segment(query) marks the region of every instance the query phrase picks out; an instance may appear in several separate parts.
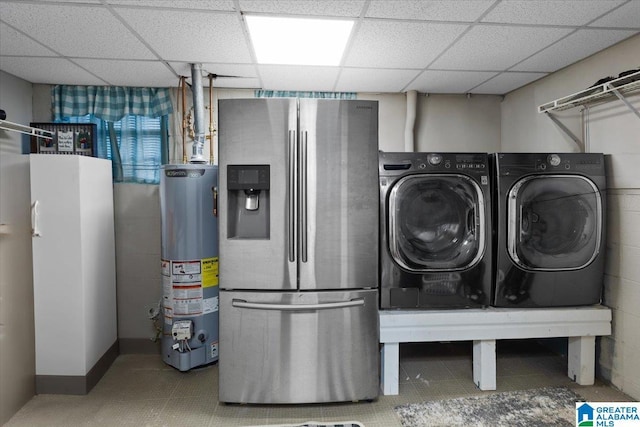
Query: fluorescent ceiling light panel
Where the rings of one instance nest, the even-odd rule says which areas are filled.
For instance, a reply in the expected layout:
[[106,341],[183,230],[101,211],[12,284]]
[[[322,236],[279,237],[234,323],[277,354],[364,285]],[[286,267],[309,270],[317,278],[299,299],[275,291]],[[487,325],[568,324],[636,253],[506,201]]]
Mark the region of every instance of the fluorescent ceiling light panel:
[[336,20],[255,16],[245,16],[257,61],[261,64],[332,66],[339,65],[353,25],[353,21],[345,20]]

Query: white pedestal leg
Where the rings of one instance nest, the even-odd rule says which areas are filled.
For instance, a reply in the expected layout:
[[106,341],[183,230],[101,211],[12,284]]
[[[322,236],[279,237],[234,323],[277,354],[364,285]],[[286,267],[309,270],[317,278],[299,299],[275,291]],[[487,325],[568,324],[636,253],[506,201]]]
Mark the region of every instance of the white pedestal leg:
[[384,395],[399,395],[399,343],[384,343],[382,349],[381,358],[382,370],[381,374],[382,380],[382,390]]
[[480,390],[496,390],[496,340],[473,340],[473,380]]
[[595,380],[595,336],[585,336],[581,337],[568,337],[568,376],[580,385],[593,385]]

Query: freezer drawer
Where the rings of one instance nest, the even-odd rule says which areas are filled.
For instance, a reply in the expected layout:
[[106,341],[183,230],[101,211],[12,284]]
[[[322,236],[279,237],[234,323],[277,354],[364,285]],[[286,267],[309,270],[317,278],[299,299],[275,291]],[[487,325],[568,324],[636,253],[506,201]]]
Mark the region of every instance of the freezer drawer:
[[219,398],[220,402],[283,404],[370,400],[379,396],[379,371],[377,290],[312,292],[278,292],[220,291],[220,321]]

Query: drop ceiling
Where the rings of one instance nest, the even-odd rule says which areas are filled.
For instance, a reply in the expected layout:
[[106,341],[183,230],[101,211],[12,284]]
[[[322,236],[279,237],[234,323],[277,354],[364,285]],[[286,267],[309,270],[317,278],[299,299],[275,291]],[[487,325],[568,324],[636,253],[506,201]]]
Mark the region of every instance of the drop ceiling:
[[[32,83],[51,84],[139,86],[177,86],[180,76],[190,77],[190,63],[201,63],[206,75],[215,75],[214,86],[226,88],[308,91],[396,92],[504,94],[640,33],[640,0],[473,0],[414,1],[392,0],[69,0],[0,0],[0,69]],[[340,65],[336,67],[261,65],[256,63],[244,18],[246,14],[354,19],[355,24]]]

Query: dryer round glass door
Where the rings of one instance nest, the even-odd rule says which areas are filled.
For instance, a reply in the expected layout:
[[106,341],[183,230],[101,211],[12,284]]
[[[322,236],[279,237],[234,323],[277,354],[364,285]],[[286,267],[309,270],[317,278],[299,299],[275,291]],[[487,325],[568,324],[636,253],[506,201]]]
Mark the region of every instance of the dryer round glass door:
[[515,183],[508,195],[508,222],[507,243],[510,256],[514,262],[525,269],[536,270],[573,270],[584,268],[594,260],[599,250],[603,224],[601,196],[596,185],[590,180],[582,176],[562,175],[537,175],[523,178]]
[[481,258],[484,253],[485,232],[484,197],[481,189],[475,181],[465,175],[427,174],[407,176],[399,180],[390,191],[388,205],[389,228],[388,232],[389,250],[392,257],[399,266],[411,272],[450,271],[467,269],[475,265]]

